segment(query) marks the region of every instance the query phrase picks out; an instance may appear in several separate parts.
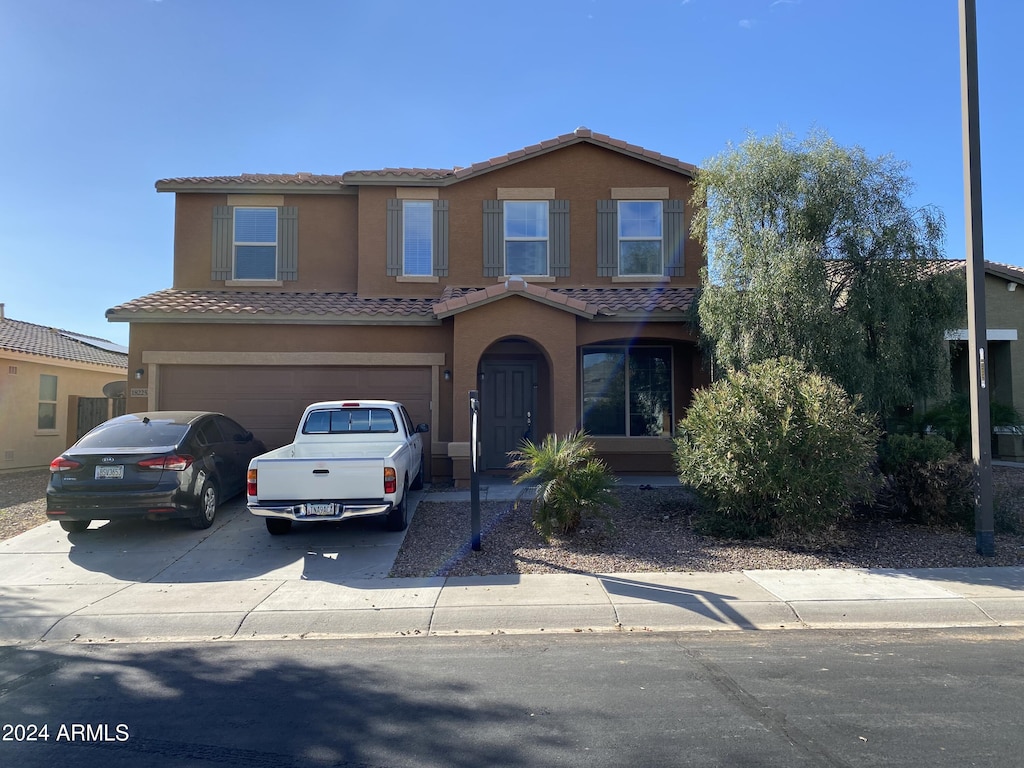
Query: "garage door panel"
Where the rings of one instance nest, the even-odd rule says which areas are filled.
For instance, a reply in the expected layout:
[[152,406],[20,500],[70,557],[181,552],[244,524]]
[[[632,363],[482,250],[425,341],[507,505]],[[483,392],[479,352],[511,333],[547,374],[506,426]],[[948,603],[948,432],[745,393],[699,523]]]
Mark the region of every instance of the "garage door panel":
[[[431,369],[426,367],[381,367],[377,368],[313,367],[286,368],[247,366],[203,366],[167,365],[160,368],[159,407],[166,410],[177,409],[209,410],[222,412],[244,425],[271,448],[291,442],[299,419],[305,408],[312,402],[340,399],[393,399],[405,404],[414,422],[430,422]],[[430,443],[428,439],[423,442],[428,452]]]

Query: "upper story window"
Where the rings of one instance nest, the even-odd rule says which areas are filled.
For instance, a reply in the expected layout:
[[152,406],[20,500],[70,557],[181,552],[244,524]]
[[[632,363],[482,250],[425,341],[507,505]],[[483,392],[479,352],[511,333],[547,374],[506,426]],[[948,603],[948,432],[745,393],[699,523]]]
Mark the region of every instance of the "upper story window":
[[403,224],[402,228],[403,242],[403,261],[402,274],[406,276],[431,276],[433,272],[433,231],[434,205],[433,201],[403,200]]
[[276,280],[277,276],[278,208],[243,208],[239,207],[234,209],[234,257],[233,280]]
[[57,403],[58,377],[54,375],[41,374],[39,378],[39,394],[37,424],[37,430],[57,430]]
[[618,201],[618,212],[619,275],[643,276],[663,274],[663,248],[662,201]]
[[504,201],[505,275],[548,275],[548,248],[549,214],[547,201]]

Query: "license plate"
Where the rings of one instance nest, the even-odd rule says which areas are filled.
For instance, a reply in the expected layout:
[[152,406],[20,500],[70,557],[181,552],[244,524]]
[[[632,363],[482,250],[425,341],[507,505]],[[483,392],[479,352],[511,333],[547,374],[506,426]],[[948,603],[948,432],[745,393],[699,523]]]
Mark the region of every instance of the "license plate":
[[331,516],[335,514],[335,505],[332,503],[311,503],[306,505],[306,512],[308,515],[319,516]]
[[95,467],[95,479],[122,479],[124,475],[124,465],[100,465]]

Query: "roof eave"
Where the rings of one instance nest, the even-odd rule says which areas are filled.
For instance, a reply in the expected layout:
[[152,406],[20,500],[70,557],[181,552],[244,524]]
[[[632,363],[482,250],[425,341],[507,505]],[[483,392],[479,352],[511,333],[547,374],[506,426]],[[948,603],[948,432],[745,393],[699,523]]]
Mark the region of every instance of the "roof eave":
[[250,182],[207,182],[157,181],[155,187],[157,192],[188,193],[245,194],[285,194],[294,195],[321,194],[354,195],[358,193],[357,189],[340,184],[309,184]]
[[106,315],[107,321],[114,322],[169,324],[255,324],[292,325],[342,325],[346,326],[367,325],[423,326],[439,325],[440,321],[432,315],[411,315],[349,314],[293,314],[258,312],[241,315],[204,312],[141,312],[108,310]]

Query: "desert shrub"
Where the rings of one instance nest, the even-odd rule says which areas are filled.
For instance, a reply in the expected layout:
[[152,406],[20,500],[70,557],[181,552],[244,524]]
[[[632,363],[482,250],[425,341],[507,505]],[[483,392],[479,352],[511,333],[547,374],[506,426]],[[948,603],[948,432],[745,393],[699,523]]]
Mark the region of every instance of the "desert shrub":
[[[957,394],[948,401],[928,411],[916,420],[920,432],[930,431],[935,432],[952,442],[957,449],[965,453],[970,453],[972,415],[969,394]],[[1020,424],[1024,418],[1010,405],[992,400],[989,405],[991,427],[1012,426]]]
[[782,358],[751,366],[746,372],[735,372],[696,394],[686,417],[680,422],[676,446],[676,463],[681,481],[702,493],[709,508],[699,526],[710,534],[737,536],[809,534],[826,529],[847,514],[854,503],[872,498],[871,468],[876,452],[877,434],[870,417],[857,411],[857,402],[832,380],[811,372],[793,358]]
[[880,468],[885,477],[882,491],[879,495],[877,507],[886,514],[908,522],[932,525],[972,526],[974,511],[974,478],[973,467],[948,439],[935,435],[916,435],[890,434],[880,450]]
[[563,438],[548,434],[539,445],[524,439],[518,451],[514,452],[509,466],[517,472],[513,482],[522,483],[533,481],[537,483],[537,490],[532,503],[532,517],[535,528],[547,539],[555,534],[566,535],[578,530],[585,513],[601,517],[610,522],[604,507],[619,505],[619,501],[613,492],[616,479],[602,460],[597,457],[594,446],[583,432],[573,432]]

